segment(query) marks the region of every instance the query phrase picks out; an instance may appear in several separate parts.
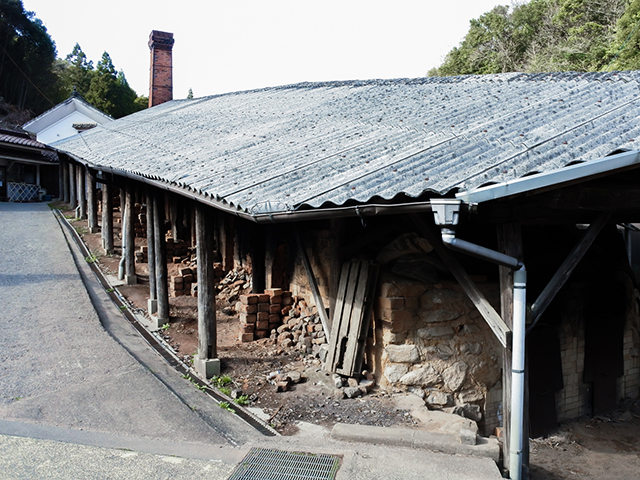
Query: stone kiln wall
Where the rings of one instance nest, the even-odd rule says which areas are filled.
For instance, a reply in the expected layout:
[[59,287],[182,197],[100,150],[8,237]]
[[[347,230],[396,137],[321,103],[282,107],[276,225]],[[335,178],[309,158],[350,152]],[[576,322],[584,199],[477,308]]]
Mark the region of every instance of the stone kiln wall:
[[[377,379],[382,388],[392,391],[411,391],[423,397],[430,409],[444,409],[460,407],[483,418],[485,434],[491,433],[499,423],[497,410],[501,400],[501,346],[466,295],[455,282],[444,282],[437,284],[425,284],[386,275],[382,280],[374,312],[375,336],[375,345],[373,354]],[[497,285],[484,284],[484,293],[493,305],[497,305],[500,293]]]

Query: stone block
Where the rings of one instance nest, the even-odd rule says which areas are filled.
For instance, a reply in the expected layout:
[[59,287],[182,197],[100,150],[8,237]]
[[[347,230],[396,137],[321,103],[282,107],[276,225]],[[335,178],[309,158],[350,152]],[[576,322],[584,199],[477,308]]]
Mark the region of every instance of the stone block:
[[257,294],[257,303],[269,303],[270,296],[267,294]]
[[261,330],[266,330],[269,328],[269,324],[268,320],[257,320],[256,325],[256,329]]
[[241,333],[253,333],[255,329],[255,324],[248,323],[246,324],[241,325]]
[[405,280],[398,278],[391,282],[385,282],[380,285],[380,296],[385,298],[402,297],[406,298],[409,297],[418,297],[423,294],[427,287],[423,284],[413,281]]
[[271,288],[265,290],[265,294],[269,295],[270,297],[275,296],[281,296],[283,292],[284,291],[280,288]]
[[453,402],[453,398],[450,394],[436,390],[432,390],[426,398],[425,403],[429,406],[433,407],[442,408],[451,405]]
[[447,388],[453,392],[455,392],[459,390],[465,382],[468,369],[468,365],[462,361],[458,361],[443,371],[442,376],[444,383]]
[[385,368],[384,375],[388,382],[393,383],[398,382],[408,371],[410,367],[406,364],[388,364]]
[[449,310],[441,309],[439,310],[424,310],[420,311],[419,316],[420,320],[426,323],[438,323],[450,321],[454,320],[462,316],[465,313],[455,310]]
[[259,312],[255,315],[257,315],[257,320],[260,321],[268,321],[269,319],[269,313],[267,312]]
[[179,274],[183,276],[190,275],[192,275],[192,270],[189,268],[180,268],[179,270]]
[[401,344],[406,340],[407,336],[407,332],[394,332],[389,329],[383,329],[383,344],[387,345],[392,344]]
[[184,277],[177,275],[175,276],[171,276],[171,280],[174,284],[182,284],[184,281]]
[[405,385],[419,386],[424,387],[432,387],[441,382],[441,378],[437,371],[429,364],[418,369],[409,372],[400,378],[399,382]]
[[393,297],[389,298],[385,297],[378,297],[378,307],[381,309],[400,310],[405,308],[405,301],[404,297]]
[[196,357],[194,360],[194,369],[200,376],[208,379],[220,374],[221,368],[219,359],[200,359]]
[[265,330],[256,330],[254,333],[254,335],[256,339],[260,339],[265,338],[269,336],[269,331]]
[[387,353],[389,361],[393,363],[418,363],[420,359],[419,351],[415,345],[388,345],[385,349]]
[[452,337],[454,333],[453,328],[449,325],[436,325],[418,329],[417,332],[418,335],[421,339],[426,340],[437,338],[448,337]]
[[270,308],[270,305],[267,303],[258,303],[257,306],[257,311],[260,312],[269,312]]

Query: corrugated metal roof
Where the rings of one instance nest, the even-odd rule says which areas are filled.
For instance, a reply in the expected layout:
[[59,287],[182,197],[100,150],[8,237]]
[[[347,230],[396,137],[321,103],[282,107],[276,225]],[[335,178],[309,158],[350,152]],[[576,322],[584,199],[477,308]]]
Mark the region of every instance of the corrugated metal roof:
[[590,73],[518,74],[300,84],[186,100],[176,100],[148,109],[57,143],[56,147],[95,165],[115,168],[171,183],[215,198],[252,213],[266,213],[300,208],[388,200],[403,195],[416,198],[432,193],[440,195],[557,169],[567,165],[601,158],[618,149],[634,149],[640,138],[640,72]]

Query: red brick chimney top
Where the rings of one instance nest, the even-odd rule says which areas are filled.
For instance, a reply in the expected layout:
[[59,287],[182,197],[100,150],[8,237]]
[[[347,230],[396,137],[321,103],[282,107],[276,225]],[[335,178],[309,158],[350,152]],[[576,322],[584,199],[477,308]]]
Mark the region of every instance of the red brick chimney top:
[[150,49],[156,48],[166,50],[172,50],[173,44],[174,44],[173,33],[158,31],[154,30],[150,33],[148,45]]
[[151,59],[149,93],[149,108],[171,100],[173,97],[172,78],[172,49],[174,42],[173,33],[158,31],[153,30],[150,35],[148,43],[151,55]]

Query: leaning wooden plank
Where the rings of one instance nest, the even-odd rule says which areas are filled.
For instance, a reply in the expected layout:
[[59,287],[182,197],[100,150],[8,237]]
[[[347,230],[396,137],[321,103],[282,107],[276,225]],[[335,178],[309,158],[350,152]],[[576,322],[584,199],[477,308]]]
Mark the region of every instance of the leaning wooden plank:
[[352,311],[349,322],[349,332],[346,341],[346,346],[343,358],[338,373],[349,376],[353,376],[353,372],[354,360],[360,336],[360,331],[364,309],[364,303],[369,272],[369,263],[366,261],[359,262],[358,275],[349,281],[354,285],[355,289]]
[[605,212],[593,223],[589,227],[541,293],[531,307],[531,326],[527,329],[527,333],[534,327],[540,317],[544,312],[559,291],[564,285],[580,261],[584,256],[610,218],[612,212]]
[[325,363],[325,370],[332,372],[334,372],[336,357],[336,347],[338,343],[341,322],[343,313],[345,296],[348,284],[349,272],[351,266],[350,262],[345,262],[342,267],[342,269],[339,283],[335,311],[332,320],[332,329],[330,337],[328,354]]
[[435,235],[419,215],[413,214],[412,219],[419,232],[430,242],[437,254],[444,263],[463,289],[487,323],[502,345],[506,348],[511,348],[511,339],[512,333],[500,316],[477,288],[473,281],[455,257],[449,253],[442,243],[441,239]]
[[325,335],[330,335],[331,329],[331,322],[327,315],[320,292],[319,291],[315,277],[308,258],[306,249],[303,244],[297,227],[294,227],[294,232],[301,257],[312,292],[317,309],[324,329]]
[[344,303],[343,314],[341,319],[341,323],[336,344],[336,349],[334,367],[334,371],[339,373],[342,369],[347,347],[349,337],[351,333],[351,321],[354,311],[354,302],[357,286],[357,280],[359,276],[360,266],[360,262],[351,262]]
[[377,284],[377,277],[378,267],[363,260],[358,281],[358,289],[356,293],[355,303],[356,315],[352,315],[352,319],[348,346],[343,363],[343,375],[355,376],[360,373],[364,352],[365,345],[369,329],[373,300]]

